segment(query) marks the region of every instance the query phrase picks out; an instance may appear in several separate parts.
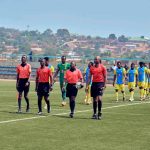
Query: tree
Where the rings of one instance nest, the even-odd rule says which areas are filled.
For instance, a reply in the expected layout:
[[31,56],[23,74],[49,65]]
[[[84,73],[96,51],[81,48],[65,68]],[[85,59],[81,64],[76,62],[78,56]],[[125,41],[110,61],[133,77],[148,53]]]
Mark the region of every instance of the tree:
[[122,36],[118,37],[118,41],[121,42],[127,42],[128,41],[128,37],[127,39],[124,35],[120,35]]
[[113,40],[117,39],[116,35],[114,34],[109,34],[109,39]]
[[101,40],[101,37],[97,36],[96,37],[95,39],[97,40]]
[[53,32],[51,29],[48,29],[44,31],[42,35],[49,37],[50,36],[54,33]]
[[146,37],[142,36],[139,38],[143,39]]
[[51,48],[46,48],[45,51],[45,55],[57,56],[56,55],[57,53],[57,49]]
[[26,43],[27,44],[23,44],[19,46],[19,52],[22,53],[27,53],[31,51],[31,49],[30,45]]
[[59,37],[65,38],[69,38],[70,36],[70,34],[68,30],[66,29],[58,29],[56,35]]
[[40,32],[37,30],[31,30],[33,31],[29,31],[29,36],[33,36],[31,37],[35,36],[33,37],[39,36]]
[[92,38],[89,34],[87,37],[87,40],[91,40]]

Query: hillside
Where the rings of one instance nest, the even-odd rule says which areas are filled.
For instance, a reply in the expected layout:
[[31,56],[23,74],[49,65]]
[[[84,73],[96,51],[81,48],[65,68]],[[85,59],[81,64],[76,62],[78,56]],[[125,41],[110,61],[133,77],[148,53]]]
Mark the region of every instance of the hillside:
[[55,33],[50,29],[46,30],[42,33],[37,30],[33,31],[27,31],[29,30],[22,31],[15,29],[0,27],[0,54],[3,55],[21,54],[23,53],[37,55],[42,55],[57,56],[64,55],[77,56],[81,56],[88,57],[98,55],[105,57],[122,57],[135,58],[135,57],[139,58],[150,59],[148,54],[150,54],[150,41],[149,39],[144,37],[145,36],[137,37],[126,37],[123,35],[119,36],[118,38],[113,34],[108,35],[108,38],[104,38],[99,36],[96,37],[80,35],[70,33],[67,29],[58,29],[56,33]]

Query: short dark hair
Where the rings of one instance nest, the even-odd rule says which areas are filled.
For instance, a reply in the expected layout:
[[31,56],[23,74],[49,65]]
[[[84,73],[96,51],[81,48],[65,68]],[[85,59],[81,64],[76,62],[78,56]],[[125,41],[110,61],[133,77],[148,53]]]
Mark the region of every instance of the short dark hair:
[[38,62],[42,62],[40,61],[44,58],[40,58],[39,57]]
[[144,62],[139,62],[139,65],[144,65]]
[[66,60],[66,56],[62,55],[64,56],[61,56],[61,58],[65,58]]
[[43,58],[47,61],[49,61],[49,57],[45,57]]
[[121,65],[121,61],[117,61],[117,65],[118,64],[120,63]]
[[131,63],[131,65],[135,65],[135,63]]
[[91,63],[92,67],[94,63],[93,62],[89,62],[90,65]]
[[26,57],[27,59],[27,55],[23,54],[25,55],[22,55],[22,57]]

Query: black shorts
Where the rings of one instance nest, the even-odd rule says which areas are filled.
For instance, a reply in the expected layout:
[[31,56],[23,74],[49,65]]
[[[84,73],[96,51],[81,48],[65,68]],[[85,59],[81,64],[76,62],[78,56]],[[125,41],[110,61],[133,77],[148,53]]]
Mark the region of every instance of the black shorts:
[[49,91],[50,87],[49,86],[49,82],[45,82],[47,83],[40,83],[38,84],[37,93],[38,96],[49,96]]
[[76,86],[76,84],[69,84],[68,82],[66,89],[66,97],[67,97],[75,96],[76,98],[78,91],[78,90]]
[[103,94],[103,92],[104,82],[93,82],[91,88],[91,97],[95,97],[94,98],[98,96],[102,96]]
[[30,84],[30,82],[28,86],[26,86],[24,85],[28,82],[28,78],[24,78],[26,79],[19,79],[18,84],[17,90],[20,94],[21,92],[28,93],[29,92]]

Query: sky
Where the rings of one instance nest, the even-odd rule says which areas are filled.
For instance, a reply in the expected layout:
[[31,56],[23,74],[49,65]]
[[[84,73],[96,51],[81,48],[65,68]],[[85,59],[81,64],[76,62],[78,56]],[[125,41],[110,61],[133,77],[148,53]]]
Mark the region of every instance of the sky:
[[42,32],[48,28],[52,29],[54,33],[60,28],[64,28],[68,29],[71,33],[96,36],[107,37],[112,33],[116,34],[117,36],[121,35],[130,36],[143,36],[150,37],[150,0],[0,0],[0,27],[14,28],[22,30],[38,30]]

